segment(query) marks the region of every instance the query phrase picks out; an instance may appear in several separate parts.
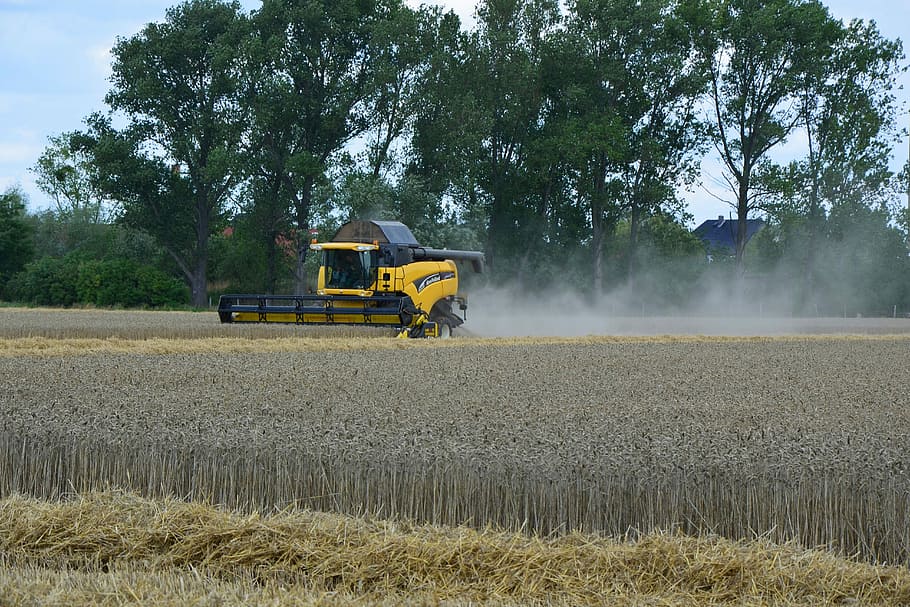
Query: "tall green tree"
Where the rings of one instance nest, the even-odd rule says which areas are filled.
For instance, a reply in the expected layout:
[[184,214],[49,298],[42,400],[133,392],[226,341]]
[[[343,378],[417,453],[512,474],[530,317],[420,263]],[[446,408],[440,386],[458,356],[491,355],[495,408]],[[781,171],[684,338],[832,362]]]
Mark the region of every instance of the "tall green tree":
[[[550,81],[559,81],[559,73],[565,74],[558,88],[548,93],[555,108],[548,118],[558,121],[560,136],[556,141],[567,157],[575,195],[588,216],[591,260],[591,282],[595,293],[603,292],[605,244],[607,236],[620,219],[622,211],[619,199],[623,187],[621,169],[623,160],[629,152],[629,135],[631,130],[633,97],[640,96],[626,67],[636,43],[624,35],[631,30],[628,13],[628,3],[603,3],[590,0],[580,0],[570,5],[565,31],[553,38]],[[573,71],[566,73],[565,65],[573,65]]]
[[814,80],[830,59],[839,28],[823,5],[816,0],[708,0],[714,23],[701,36],[702,48],[708,60],[710,78],[711,136],[724,168],[723,176],[732,195],[738,221],[736,240],[736,267],[742,273],[748,216],[763,203],[759,178],[762,171],[770,162],[769,154],[787,139],[800,123],[799,92],[804,81]]
[[595,293],[603,289],[605,238],[623,215],[630,215],[628,274],[634,274],[634,252],[642,219],[667,204],[676,203],[676,187],[695,176],[699,131],[694,110],[705,85],[701,64],[696,60],[695,41],[689,33],[699,13],[693,3],[670,0],[619,0],[612,2],[577,0],[569,4],[565,33],[556,37],[549,81],[559,80],[565,65],[573,65],[572,75],[551,93],[562,127],[562,144],[576,178],[575,191],[588,209],[591,224],[592,278]]
[[540,66],[544,39],[559,21],[556,3],[549,0],[485,0],[477,6],[478,29],[470,37],[467,75],[473,79],[472,89],[478,113],[474,118],[478,127],[475,153],[479,162],[475,166],[477,182],[485,193],[488,222],[487,258],[494,269],[499,249],[513,257],[516,251],[523,253],[528,250],[521,222],[531,194],[526,179],[531,145],[539,130],[544,100]]
[[[86,120],[88,130],[74,134],[73,145],[89,156],[96,169],[94,175],[95,187],[111,200],[116,200],[123,210],[116,223],[140,249],[159,247],[173,261],[188,283],[192,284],[194,266],[192,262],[199,253],[196,211],[191,184],[185,174],[149,148],[147,133],[143,127],[132,126],[119,130],[112,127],[110,117],[96,112]],[[85,249],[76,242],[65,243],[64,251]],[[140,247],[136,235],[152,242]],[[89,244],[88,239],[81,239],[84,246]],[[204,281],[206,273],[196,277]],[[203,281],[201,288],[205,292]]]
[[818,289],[822,296],[817,300],[836,306],[835,314],[842,310],[850,315],[858,314],[879,316],[892,314],[895,306],[906,311],[910,305],[910,262],[902,233],[893,225],[892,216],[887,208],[871,206],[860,201],[848,201],[832,208],[826,223],[826,237],[819,247],[821,255],[817,262],[821,267]]
[[78,138],[78,132],[68,132],[49,138],[49,143],[31,170],[35,175],[36,186],[54,201],[56,214],[59,219],[81,221],[94,224],[107,222],[111,219],[113,212],[112,204],[97,187],[98,180],[94,174],[97,168],[93,163],[91,156],[74,144],[74,139]]
[[[309,242],[308,232],[316,185],[325,180],[331,159],[342,151],[347,143],[367,132],[378,107],[394,101],[378,102],[377,95],[390,94],[388,62],[394,56],[392,31],[410,31],[400,21],[412,16],[399,0],[264,0],[262,7],[252,15],[253,37],[248,46],[248,60],[244,90],[244,101],[251,124],[249,143],[252,178],[261,181],[259,204],[274,205],[266,213],[272,233],[282,225],[286,208],[293,226],[297,255],[295,290],[301,294],[306,286],[305,265]],[[392,117],[383,132],[400,130],[401,119]],[[383,145],[375,149],[375,160],[382,166]],[[270,232],[266,237],[269,243],[275,240]]]
[[395,146],[412,130],[418,110],[423,102],[422,85],[430,69],[430,58],[437,45],[436,26],[441,16],[441,8],[423,6],[414,11],[405,6],[398,7],[385,19],[376,24],[374,44],[376,51],[376,89],[369,102],[368,127],[366,134],[365,166],[375,179],[400,166],[406,159],[405,153],[396,152]]
[[[558,22],[557,4],[550,0],[484,0],[477,7],[478,28],[465,36],[445,29],[449,36],[439,35],[440,44],[447,45],[445,53],[435,56],[426,99],[418,119],[415,146],[419,165],[425,170],[444,175],[469,213],[481,211],[486,222],[487,240],[484,251],[495,272],[500,258],[504,261],[529,249],[522,220],[527,216],[533,183],[528,178],[528,160],[533,141],[540,130],[544,99],[540,67],[544,39]],[[450,21],[440,24],[444,28],[452,26]],[[503,263],[502,270],[515,269]]]
[[416,112],[413,132],[410,143],[411,157],[407,169],[409,173],[418,175],[427,182],[430,189],[441,193],[454,186],[463,191],[470,191],[473,178],[466,174],[474,131],[468,125],[468,117],[473,116],[475,103],[464,76],[464,68],[470,48],[468,37],[462,30],[458,16],[452,11],[439,15],[430,25],[435,44],[429,49],[427,70],[418,92],[421,102]]
[[33,236],[31,227],[25,219],[26,203],[26,196],[19,187],[9,188],[0,195],[0,295],[7,282],[15,273],[19,271],[31,260],[34,250]]
[[704,17],[699,2],[668,0],[654,0],[638,4],[635,31],[643,31],[642,52],[633,56],[628,66],[635,83],[644,93],[637,117],[631,128],[629,153],[622,169],[624,184],[622,200],[629,217],[628,275],[631,284],[636,281],[638,272],[638,244],[643,222],[650,216],[656,217],[649,227],[673,225],[663,214],[683,215],[683,204],[677,195],[680,188],[693,182],[698,174],[705,132],[696,116],[698,102],[702,100],[707,87],[704,65],[698,61],[695,42],[691,32],[696,30]]
[[[113,50],[112,88],[105,99],[112,109],[125,115],[128,125],[120,136],[106,123],[96,121],[96,134],[107,137],[98,157],[108,163],[106,185],[122,206],[124,221],[153,235],[176,261],[190,286],[193,305],[202,306],[207,304],[208,237],[221,225],[228,197],[239,181],[237,152],[243,132],[237,97],[238,50],[244,37],[245,23],[238,4],[209,0],[189,0],[167,10],[164,22],[147,24],[138,35],[119,40]],[[109,153],[115,149],[133,154],[131,159],[119,158]],[[140,176],[109,172],[140,169]],[[165,166],[170,168],[170,174],[162,174]]]
[[901,42],[885,40],[873,24],[856,21],[841,29],[830,58],[819,72],[807,74],[799,93],[801,126],[807,141],[806,158],[793,166],[800,183],[794,187],[795,214],[804,221],[805,244],[801,283],[808,306],[816,305],[817,260],[816,253],[825,229],[824,220],[827,212],[841,205],[859,205],[884,208],[892,174],[889,167],[895,136],[895,102],[894,91],[902,57]]

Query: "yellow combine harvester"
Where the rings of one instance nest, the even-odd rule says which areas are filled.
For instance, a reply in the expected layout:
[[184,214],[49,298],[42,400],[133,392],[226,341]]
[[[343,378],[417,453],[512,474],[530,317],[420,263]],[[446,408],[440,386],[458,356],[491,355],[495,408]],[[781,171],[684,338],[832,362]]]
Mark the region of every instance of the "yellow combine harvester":
[[385,326],[397,328],[400,337],[447,337],[465,321],[452,309],[455,304],[466,316],[467,298],[458,292],[458,270],[455,261],[469,262],[476,273],[483,271],[484,257],[482,252],[426,248],[418,243],[408,227],[397,221],[352,221],[342,226],[330,242],[310,244],[310,248],[322,254],[316,294],[302,295],[222,295],[219,302],[219,314],[222,324],[234,322]]

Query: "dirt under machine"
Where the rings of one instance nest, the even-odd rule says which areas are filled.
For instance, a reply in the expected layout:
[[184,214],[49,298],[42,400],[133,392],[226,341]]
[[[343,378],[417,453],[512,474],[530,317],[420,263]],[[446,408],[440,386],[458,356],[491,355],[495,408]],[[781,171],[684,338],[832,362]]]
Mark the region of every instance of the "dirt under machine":
[[482,252],[427,248],[420,245],[408,227],[397,221],[358,221],[343,224],[330,242],[313,242],[309,248],[322,254],[315,294],[285,295],[226,294],[220,297],[218,312],[222,323],[271,323],[386,326],[396,328],[400,337],[449,337],[454,329],[463,324],[467,308],[467,297],[458,291],[458,262],[466,262],[477,272],[483,272],[484,256]]

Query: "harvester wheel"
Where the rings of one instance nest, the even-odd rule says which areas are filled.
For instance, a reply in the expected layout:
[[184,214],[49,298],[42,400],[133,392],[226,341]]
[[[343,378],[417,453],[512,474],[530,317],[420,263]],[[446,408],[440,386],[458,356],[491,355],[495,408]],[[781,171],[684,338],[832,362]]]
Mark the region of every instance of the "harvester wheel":
[[434,306],[429,316],[430,320],[437,323],[438,329],[438,338],[453,338],[454,329],[462,324],[462,319],[453,313],[451,307],[451,303],[447,300],[440,300]]

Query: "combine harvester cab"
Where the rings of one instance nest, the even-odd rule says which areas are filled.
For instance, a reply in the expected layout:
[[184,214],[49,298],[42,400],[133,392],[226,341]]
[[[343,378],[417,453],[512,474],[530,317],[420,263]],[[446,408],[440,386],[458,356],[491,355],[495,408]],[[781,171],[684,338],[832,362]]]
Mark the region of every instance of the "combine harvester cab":
[[322,254],[315,294],[301,295],[222,295],[219,302],[219,314],[222,324],[235,322],[384,326],[396,328],[400,337],[447,337],[464,322],[464,317],[457,314],[454,305],[466,316],[467,298],[458,292],[458,261],[470,263],[475,272],[483,272],[484,257],[482,252],[426,248],[418,243],[408,227],[397,221],[352,221],[342,226],[330,242],[312,243],[309,248]]

